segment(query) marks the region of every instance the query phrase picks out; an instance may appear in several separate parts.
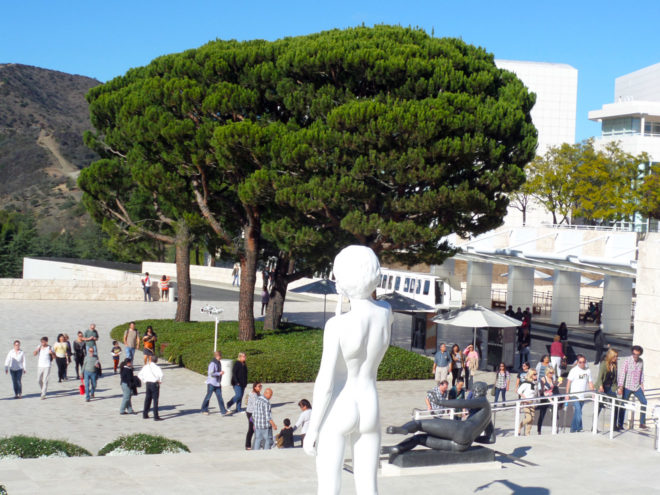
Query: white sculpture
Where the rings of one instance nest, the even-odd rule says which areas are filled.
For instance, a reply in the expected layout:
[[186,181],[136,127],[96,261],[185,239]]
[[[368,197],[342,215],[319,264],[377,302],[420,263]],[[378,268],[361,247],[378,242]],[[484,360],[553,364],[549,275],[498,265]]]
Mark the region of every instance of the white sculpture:
[[[340,298],[337,315],[329,320],[325,326],[322,358],[313,393],[313,407],[309,427],[304,440],[305,453],[317,456],[316,465],[318,484],[318,494],[339,494],[346,440],[351,444],[355,487],[358,495],[377,494],[377,475],[381,437],[378,396],[376,387],[377,369],[389,345],[392,320],[392,312],[388,303],[374,300],[371,296],[380,280],[380,267],[378,259],[371,249],[363,246],[349,246],[341,251],[335,259],[333,269]],[[341,294],[349,297],[351,309],[348,313],[341,314]]]

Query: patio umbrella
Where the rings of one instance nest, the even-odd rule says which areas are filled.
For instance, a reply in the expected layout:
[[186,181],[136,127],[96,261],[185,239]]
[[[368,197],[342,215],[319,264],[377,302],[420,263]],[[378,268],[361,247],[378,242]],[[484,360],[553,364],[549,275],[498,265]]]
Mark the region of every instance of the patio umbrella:
[[436,312],[435,308],[395,292],[379,295],[376,299],[388,302],[394,312],[408,313],[419,312]]
[[455,312],[446,313],[438,316],[432,320],[435,322],[459,327],[474,328],[473,346],[476,345],[476,334],[477,328],[491,327],[502,328],[517,327],[522,323],[518,320],[496,312],[482,306],[476,304],[473,306],[464,308]]
[[336,286],[334,281],[326,279],[322,279],[290,290],[291,292],[300,293],[308,293],[324,295],[324,312],[323,319],[325,325],[326,307],[326,298],[328,294],[337,294]]

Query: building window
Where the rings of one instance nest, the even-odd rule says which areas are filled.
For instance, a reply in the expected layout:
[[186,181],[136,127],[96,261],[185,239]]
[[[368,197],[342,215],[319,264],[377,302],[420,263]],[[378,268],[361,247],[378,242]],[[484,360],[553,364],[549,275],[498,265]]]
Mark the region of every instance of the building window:
[[649,121],[645,122],[644,130],[644,134],[650,136],[660,136],[660,122],[647,122]]
[[602,120],[602,136],[625,135],[639,135],[641,132],[641,119],[637,118],[621,118]]

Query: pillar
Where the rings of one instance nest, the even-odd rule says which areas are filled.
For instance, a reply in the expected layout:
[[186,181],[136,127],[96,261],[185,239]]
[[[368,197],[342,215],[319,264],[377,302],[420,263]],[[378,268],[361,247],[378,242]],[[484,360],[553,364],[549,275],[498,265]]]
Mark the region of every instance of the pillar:
[[558,326],[562,321],[569,325],[579,325],[580,295],[580,273],[559,270],[555,270],[552,299],[551,323]]
[[467,306],[478,304],[490,309],[492,300],[491,291],[493,272],[493,268],[491,263],[473,262],[473,261],[468,262],[467,278],[466,301]]
[[509,265],[507,288],[507,307],[512,304],[514,312],[520,306],[523,310],[528,307],[532,310],[533,301],[534,279],[534,268],[524,267]]
[[602,317],[603,329],[605,333],[629,333],[631,328],[632,302],[632,278],[612,276],[606,275],[604,281],[603,306],[603,313]]

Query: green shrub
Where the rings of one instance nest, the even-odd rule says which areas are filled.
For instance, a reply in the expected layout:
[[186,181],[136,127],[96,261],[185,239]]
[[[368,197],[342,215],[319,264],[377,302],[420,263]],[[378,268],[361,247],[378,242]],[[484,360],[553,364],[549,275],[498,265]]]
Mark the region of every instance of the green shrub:
[[[238,353],[242,351],[246,353],[250,382],[260,381],[268,383],[307,382],[314,381],[318,372],[322,351],[322,330],[294,324],[285,324],[280,330],[264,331],[262,322],[255,322],[257,335],[255,340],[247,342],[238,341],[238,322],[221,322],[218,328],[218,347],[222,352],[224,358],[235,359]],[[142,333],[147,325],[152,325],[158,336],[158,345],[167,343],[162,356],[172,363],[180,364],[201,374],[206,374],[209,361],[212,356],[214,328],[214,322],[200,322],[180,323],[169,320],[143,320],[135,323]],[[384,357],[378,372],[378,380],[429,379],[432,367],[432,361],[415,353],[396,347],[390,347]],[[127,323],[114,328],[111,332],[111,338],[121,341]]]
[[81,456],[91,456],[91,453],[82,447],[64,441],[58,440],[43,439],[36,437],[32,437],[20,435],[0,439],[0,457],[36,458],[50,456],[72,457]]
[[3,486],[5,485],[0,485],[0,495],[7,495],[7,492],[5,487]]
[[144,434],[132,434],[134,435],[123,436],[114,441],[107,444],[98,452],[98,456],[113,455],[117,455],[118,452],[150,455],[155,454],[171,453],[190,452],[189,448],[184,444],[178,441],[159,436]]

